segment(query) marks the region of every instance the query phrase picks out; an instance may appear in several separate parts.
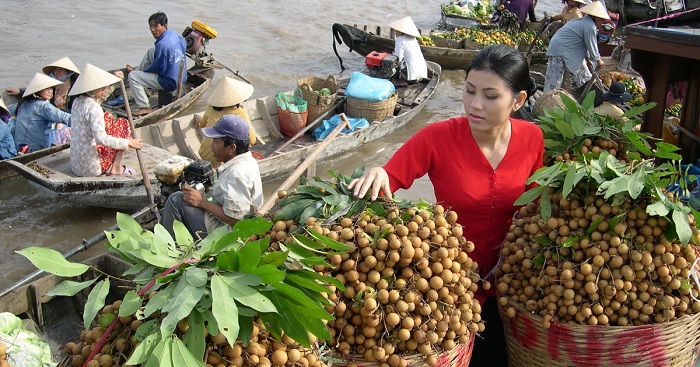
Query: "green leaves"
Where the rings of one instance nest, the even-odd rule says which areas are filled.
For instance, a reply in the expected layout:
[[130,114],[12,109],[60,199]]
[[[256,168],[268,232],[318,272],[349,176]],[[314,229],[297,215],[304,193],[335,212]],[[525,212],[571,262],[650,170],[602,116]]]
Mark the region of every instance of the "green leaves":
[[85,330],[89,329],[98,312],[104,307],[106,297],[109,291],[110,283],[108,279],[105,279],[101,281],[93,288],[88,296],[84,311],[83,319]]
[[88,270],[89,266],[77,263],[72,263],[66,260],[62,254],[52,249],[37,247],[28,247],[15,252],[28,258],[38,269],[60,276],[69,277],[80,275]]

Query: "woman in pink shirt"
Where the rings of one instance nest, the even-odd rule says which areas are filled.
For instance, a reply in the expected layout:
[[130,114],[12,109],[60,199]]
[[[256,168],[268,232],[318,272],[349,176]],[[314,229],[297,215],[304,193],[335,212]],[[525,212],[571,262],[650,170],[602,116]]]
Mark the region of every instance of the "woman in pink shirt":
[[[361,177],[352,181],[350,185],[356,197],[363,197],[371,189],[371,198],[376,199],[380,192],[390,197],[395,190],[409,188],[415,180],[427,173],[433,185],[437,201],[457,212],[459,223],[464,227],[464,236],[475,244],[475,249],[469,256],[478,263],[482,278],[486,278],[498,261],[500,248],[517,208],[512,205],[527,188],[526,179],[542,165],[544,146],[542,133],[538,126],[509,116],[522,106],[526,99],[529,81],[529,68],[523,55],[514,48],[504,45],[494,45],[483,48],[468,67],[464,92],[462,97],[466,115],[430,124],[411,137],[384,166],[371,168]],[[486,329],[481,338],[477,336],[470,366],[496,366],[507,365],[503,328],[498,313],[494,288],[487,292],[479,290],[477,297],[482,305],[482,317],[486,322]]]

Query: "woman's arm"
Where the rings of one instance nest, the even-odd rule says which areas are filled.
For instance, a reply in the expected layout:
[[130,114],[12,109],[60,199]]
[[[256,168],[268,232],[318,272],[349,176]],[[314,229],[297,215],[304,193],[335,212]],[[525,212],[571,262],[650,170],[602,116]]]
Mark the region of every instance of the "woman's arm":
[[45,103],[41,103],[37,110],[42,117],[51,123],[56,122],[62,122],[70,126],[70,120],[71,116],[70,114],[59,109],[46,101]]

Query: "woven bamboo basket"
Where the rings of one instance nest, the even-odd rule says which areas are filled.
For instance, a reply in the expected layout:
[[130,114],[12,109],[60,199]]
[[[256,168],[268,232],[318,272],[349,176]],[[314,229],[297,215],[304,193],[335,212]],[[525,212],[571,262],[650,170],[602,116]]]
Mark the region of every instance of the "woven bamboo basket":
[[[302,98],[308,102],[308,120],[313,121],[319,116],[330,109],[334,105],[339,87],[338,83],[333,75],[329,75],[326,79],[311,76],[299,79],[297,85],[303,92]],[[327,96],[321,95],[318,91],[324,88],[328,88],[331,92],[331,94]]]
[[363,100],[352,97],[347,97],[346,110],[346,114],[351,117],[364,118],[371,122],[376,121],[381,122],[388,116],[393,115],[394,110],[398,98],[396,93],[392,93],[390,97],[379,102]]
[[[474,336],[473,333],[468,343],[462,344],[458,344],[455,348],[448,352],[444,352],[439,355],[435,367],[468,367],[471,359],[474,343]],[[333,361],[332,365],[335,367],[344,367],[351,363],[356,363],[360,367],[379,367],[383,363],[376,361],[367,361],[360,355],[344,356],[343,357],[333,356]],[[422,354],[417,353],[412,355],[402,357],[408,361],[408,366],[413,367],[428,367]]]
[[506,308],[499,305],[499,312],[503,321],[510,367],[524,366],[531,367],[545,366],[549,367],[572,366],[580,367],[607,366],[625,367],[640,366],[664,366],[669,367],[694,366],[700,350],[700,313],[690,316],[685,316],[670,322],[637,326],[598,326],[559,324],[552,323],[547,330],[542,325],[543,317],[528,312],[514,303],[507,305],[517,307],[516,317],[510,319],[506,315]]
[[560,108],[564,110],[565,106],[562,101],[560,94],[563,93],[575,100],[573,96],[564,89],[555,89],[544,93],[537,98],[533,107],[533,112],[536,117],[544,115],[545,109],[551,109]]

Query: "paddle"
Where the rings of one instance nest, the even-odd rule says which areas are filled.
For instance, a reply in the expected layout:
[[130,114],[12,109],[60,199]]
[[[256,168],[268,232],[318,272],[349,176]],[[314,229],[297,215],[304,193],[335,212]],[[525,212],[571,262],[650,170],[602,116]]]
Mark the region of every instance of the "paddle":
[[[325,113],[318,117],[295,135],[274,151],[273,154],[280,154],[282,149],[286,147],[298,138],[305,134],[308,130],[323,120]],[[346,97],[342,97],[328,110],[334,110],[343,103],[346,99]]]
[[[141,158],[140,149],[136,149],[136,154],[139,164],[140,170],[142,174],[144,185],[146,189],[149,202],[149,206],[154,215],[159,219],[159,215],[155,203],[150,181],[149,176],[144,163]],[[135,126],[134,126],[132,113],[127,99],[126,98],[127,95],[125,85],[122,78],[120,78],[120,84],[122,95],[125,96],[125,107],[127,115],[131,130],[131,134],[132,138],[135,137]]]
[[545,11],[544,16],[540,28],[534,38],[530,44],[528,49],[526,53],[526,57],[528,65],[530,64],[531,59],[534,48],[535,45],[538,39],[541,34],[547,27],[552,21],[548,14]]
[[273,207],[277,196],[276,193],[279,191],[288,189],[316,159],[331,142],[341,131],[345,126],[349,127],[350,125],[344,113],[340,113],[340,117],[342,122],[339,124],[334,129],[307,157],[273,193],[262,206],[258,211],[258,213],[264,215]]
[[[88,249],[105,239],[106,239],[106,231],[113,231],[119,229],[118,225],[114,224],[105,231],[101,231],[100,233],[88,239],[83,241],[80,245],[63,254],[64,258],[68,259],[79,253]],[[0,298],[13,291],[29,283],[44,273],[42,270],[36,270],[20,280],[12,286],[4,290],[0,294]],[[130,216],[138,220],[151,211],[149,207],[145,207]]]
[[220,61],[216,60],[212,60],[215,62],[216,66],[222,67],[232,73],[236,76],[241,79],[247,83],[252,85],[252,83],[242,76],[238,71],[234,70],[223,64]]

